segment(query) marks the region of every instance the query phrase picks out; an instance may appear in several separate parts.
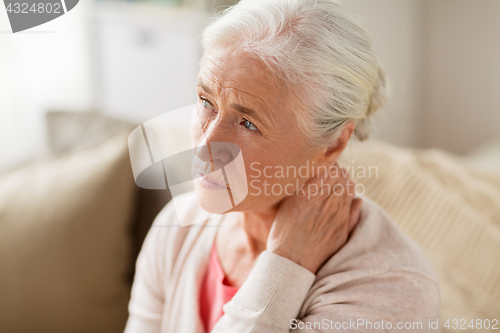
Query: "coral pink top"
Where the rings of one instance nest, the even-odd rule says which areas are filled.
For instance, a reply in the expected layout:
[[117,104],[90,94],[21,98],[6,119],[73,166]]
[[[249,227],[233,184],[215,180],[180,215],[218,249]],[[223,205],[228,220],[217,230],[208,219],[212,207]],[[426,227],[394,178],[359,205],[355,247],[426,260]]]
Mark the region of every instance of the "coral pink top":
[[200,313],[206,332],[211,332],[218,320],[222,317],[223,313],[222,307],[225,303],[229,302],[238,290],[238,288],[230,286],[226,278],[218,258],[214,242],[211,252],[207,271],[203,280],[200,297]]

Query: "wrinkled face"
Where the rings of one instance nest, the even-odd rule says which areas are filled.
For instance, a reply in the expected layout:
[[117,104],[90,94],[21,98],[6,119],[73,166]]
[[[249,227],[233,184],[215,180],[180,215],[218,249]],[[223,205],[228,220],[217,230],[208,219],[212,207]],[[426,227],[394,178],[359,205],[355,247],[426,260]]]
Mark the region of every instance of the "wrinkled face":
[[[296,125],[297,110],[290,102],[289,93],[274,80],[261,62],[247,53],[229,47],[212,49],[206,56],[201,66],[197,90],[198,99],[192,121],[192,140],[195,147],[199,147],[196,152],[193,174],[199,173],[194,183],[199,204],[206,210],[216,213],[222,213],[215,207],[221,199],[220,194],[229,192],[230,196],[237,198],[247,188],[248,194],[244,200],[233,200],[238,205],[230,211],[262,211],[276,204],[288,194],[292,194],[310,177],[315,158],[314,152],[306,148],[307,140]],[[245,173],[233,167],[224,174],[220,168],[236,157],[240,151],[243,158],[242,163]],[[211,176],[198,177],[213,172]]]

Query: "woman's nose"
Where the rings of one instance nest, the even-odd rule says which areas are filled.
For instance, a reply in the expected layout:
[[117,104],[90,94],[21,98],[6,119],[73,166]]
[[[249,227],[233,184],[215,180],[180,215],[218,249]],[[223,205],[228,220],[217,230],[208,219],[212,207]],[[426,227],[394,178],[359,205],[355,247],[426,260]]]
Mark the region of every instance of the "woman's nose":
[[207,129],[204,133],[204,139],[196,149],[196,154],[199,159],[205,162],[209,162],[213,164],[215,170],[231,162],[234,158],[233,153],[235,144],[230,142],[230,134],[227,128],[218,121],[214,121]]

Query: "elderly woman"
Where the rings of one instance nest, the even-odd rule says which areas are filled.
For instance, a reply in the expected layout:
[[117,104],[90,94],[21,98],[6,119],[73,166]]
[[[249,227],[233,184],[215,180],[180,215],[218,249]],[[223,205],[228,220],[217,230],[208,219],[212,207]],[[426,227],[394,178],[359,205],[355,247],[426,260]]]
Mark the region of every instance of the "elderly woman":
[[[374,202],[363,196],[355,196],[349,176],[337,171],[336,162],[352,135],[361,140],[367,138],[369,117],[386,100],[386,79],[373,53],[367,33],[340,4],[328,0],[243,0],[214,19],[203,33],[204,55],[202,59],[197,90],[198,96],[192,129],[193,145],[201,147],[195,154],[207,167],[197,169],[196,191],[181,196],[183,213],[170,202],[153,223],[158,226],[183,214],[194,220],[201,210],[216,210],[216,191],[227,190],[233,198],[238,195],[232,185],[208,175],[219,164],[232,159],[227,150],[210,148],[211,143],[232,143],[240,149],[244,159],[248,195],[217,219],[218,229],[207,221],[201,225],[173,228],[151,228],[140,254],[129,307],[130,316],[125,331],[141,333],[156,332],[187,333],[302,332],[429,331],[439,316],[440,292],[434,272],[422,251],[398,230],[391,218]],[[292,169],[304,172],[285,172]]]

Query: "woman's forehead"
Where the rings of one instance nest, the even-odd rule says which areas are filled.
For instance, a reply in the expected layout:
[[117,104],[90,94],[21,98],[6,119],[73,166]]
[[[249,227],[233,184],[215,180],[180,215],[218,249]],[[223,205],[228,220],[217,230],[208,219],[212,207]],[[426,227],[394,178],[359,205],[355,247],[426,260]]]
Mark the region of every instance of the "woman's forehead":
[[283,91],[272,76],[272,74],[259,59],[247,52],[228,48],[217,48],[212,50],[206,55],[200,73],[200,77],[216,94],[220,94],[224,89],[230,89],[235,91],[236,93],[245,94],[251,97],[261,100],[267,104],[277,98]]
[[200,73],[198,85],[208,93],[218,97],[227,97],[248,108],[261,112],[265,118],[269,118],[270,126],[281,118],[286,109],[287,93],[272,76],[270,72],[260,60],[246,52],[237,51],[229,49],[215,49],[207,54],[204,59]]

